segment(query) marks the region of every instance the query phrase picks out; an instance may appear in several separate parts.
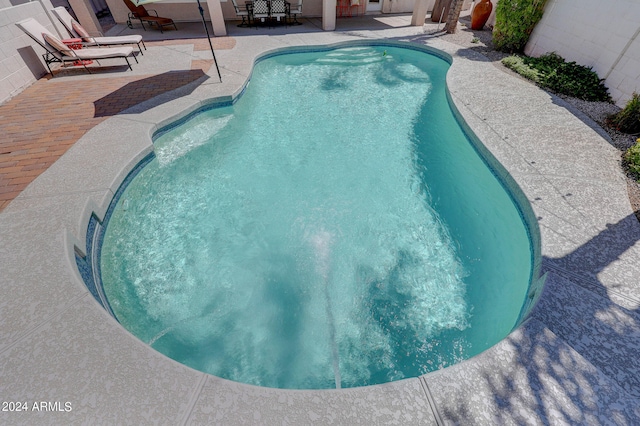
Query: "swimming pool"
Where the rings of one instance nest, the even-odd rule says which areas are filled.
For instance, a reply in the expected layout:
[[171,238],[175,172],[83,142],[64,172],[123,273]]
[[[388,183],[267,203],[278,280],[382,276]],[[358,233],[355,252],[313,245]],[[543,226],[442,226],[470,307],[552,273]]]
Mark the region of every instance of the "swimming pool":
[[425,52],[382,45],[272,56],[257,63],[250,85],[236,104],[205,111],[156,139],[156,156],[124,190],[113,210],[102,245],[102,276],[107,296],[117,319],[136,336],[176,360],[221,377],[264,386],[292,388],[323,388],[361,386],[416,376],[472,356],[502,339],[519,321],[535,267],[535,244],[531,240],[531,224],[523,220],[522,210],[461,129],[447,103],[444,79],[449,63]]

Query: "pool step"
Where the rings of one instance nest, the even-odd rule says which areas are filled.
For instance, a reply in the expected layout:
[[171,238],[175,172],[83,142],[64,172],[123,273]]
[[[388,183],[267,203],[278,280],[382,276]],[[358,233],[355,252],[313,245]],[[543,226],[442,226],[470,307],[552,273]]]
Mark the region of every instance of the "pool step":
[[332,51],[316,61],[316,63],[330,65],[335,65],[356,66],[365,65],[373,63],[381,62],[391,57],[386,51],[382,52],[378,50],[368,47],[361,47],[363,48],[341,49],[337,51]]

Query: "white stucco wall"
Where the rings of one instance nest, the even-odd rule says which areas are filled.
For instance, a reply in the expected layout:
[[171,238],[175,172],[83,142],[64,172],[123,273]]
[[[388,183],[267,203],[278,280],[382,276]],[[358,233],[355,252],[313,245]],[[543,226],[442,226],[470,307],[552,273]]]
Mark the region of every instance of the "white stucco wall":
[[548,0],[543,17],[534,30],[524,52],[531,56],[539,56],[548,52],[555,52],[566,59],[592,68],[605,82],[614,101],[620,106],[624,106],[634,91],[640,93],[640,0]]
[[50,0],[42,0],[42,4],[38,1],[29,2],[28,0],[0,0],[0,104],[16,95],[33,83],[39,78],[48,72],[40,55],[44,53],[44,49],[17,27],[14,23],[27,18],[32,17],[45,26],[50,31],[54,33],[58,32],[45,12],[43,6],[52,9]]

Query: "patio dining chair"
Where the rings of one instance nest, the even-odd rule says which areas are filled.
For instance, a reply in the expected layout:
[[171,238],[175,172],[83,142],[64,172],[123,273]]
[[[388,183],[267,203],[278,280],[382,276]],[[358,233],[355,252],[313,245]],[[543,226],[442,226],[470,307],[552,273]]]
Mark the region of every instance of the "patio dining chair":
[[237,4],[237,0],[232,0],[232,3],[237,17],[241,18],[242,20],[241,24],[238,25],[238,27],[247,27],[250,25],[249,20],[250,13],[246,5],[240,6]]
[[78,38],[82,39],[84,45],[91,46],[132,45],[134,44],[138,46],[140,53],[143,54],[141,44],[145,47],[141,35],[132,35],[105,37],[92,37],[69,13],[65,7],[57,7],[51,10],[51,11],[63,25],[72,38]]
[[137,61],[133,52],[133,48],[129,46],[117,47],[91,48],[77,50],[73,50],[49,31],[41,24],[33,18],[28,18],[15,24],[41,46],[47,52],[42,55],[49,72],[53,76],[50,66],[51,63],[62,63],[63,67],[68,62],[74,63],[79,61],[90,74],[91,72],[86,66],[86,60],[96,60],[97,62],[101,59],[116,58],[124,58],[130,70],[132,70],[128,57],[131,56]]
[[255,0],[248,4],[250,15],[250,19],[256,26],[260,22],[264,22],[269,18],[270,8],[270,3],[266,0]]
[[[162,34],[164,26],[173,26],[177,31],[177,27],[172,19],[163,17],[159,17],[156,11],[150,9],[148,12],[143,5],[136,5],[130,0],[123,0],[130,11],[128,15],[127,25],[129,28],[133,28],[132,19],[138,19],[140,22],[144,30],[147,31],[144,25],[145,21],[150,26],[156,26]],[[149,14],[150,11],[153,14]]]
[[290,4],[289,7],[288,16],[289,14],[289,20],[293,16],[294,21],[292,22],[290,21],[291,26],[292,25],[302,25],[302,23],[297,20],[297,16],[302,14],[302,8],[303,0],[297,0],[297,4],[294,5]]
[[287,4],[286,0],[271,0],[270,5],[270,11],[269,15],[270,19],[280,22],[282,20],[286,26],[287,10]]

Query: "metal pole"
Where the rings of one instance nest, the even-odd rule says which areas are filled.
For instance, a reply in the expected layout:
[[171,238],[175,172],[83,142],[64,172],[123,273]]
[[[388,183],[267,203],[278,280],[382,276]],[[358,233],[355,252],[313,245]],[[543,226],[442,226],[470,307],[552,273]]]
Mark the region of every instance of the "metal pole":
[[444,7],[443,7],[440,18],[438,24],[437,31],[441,30],[440,29],[440,25],[442,21],[443,16],[445,9]]
[[214,62],[220,81],[221,83],[222,81],[220,71],[217,62],[211,40],[210,36],[206,23],[204,15],[204,11],[201,5],[200,0],[197,0],[198,6],[202,19],[203,25],[205,29],[210,47],[212,54]]

